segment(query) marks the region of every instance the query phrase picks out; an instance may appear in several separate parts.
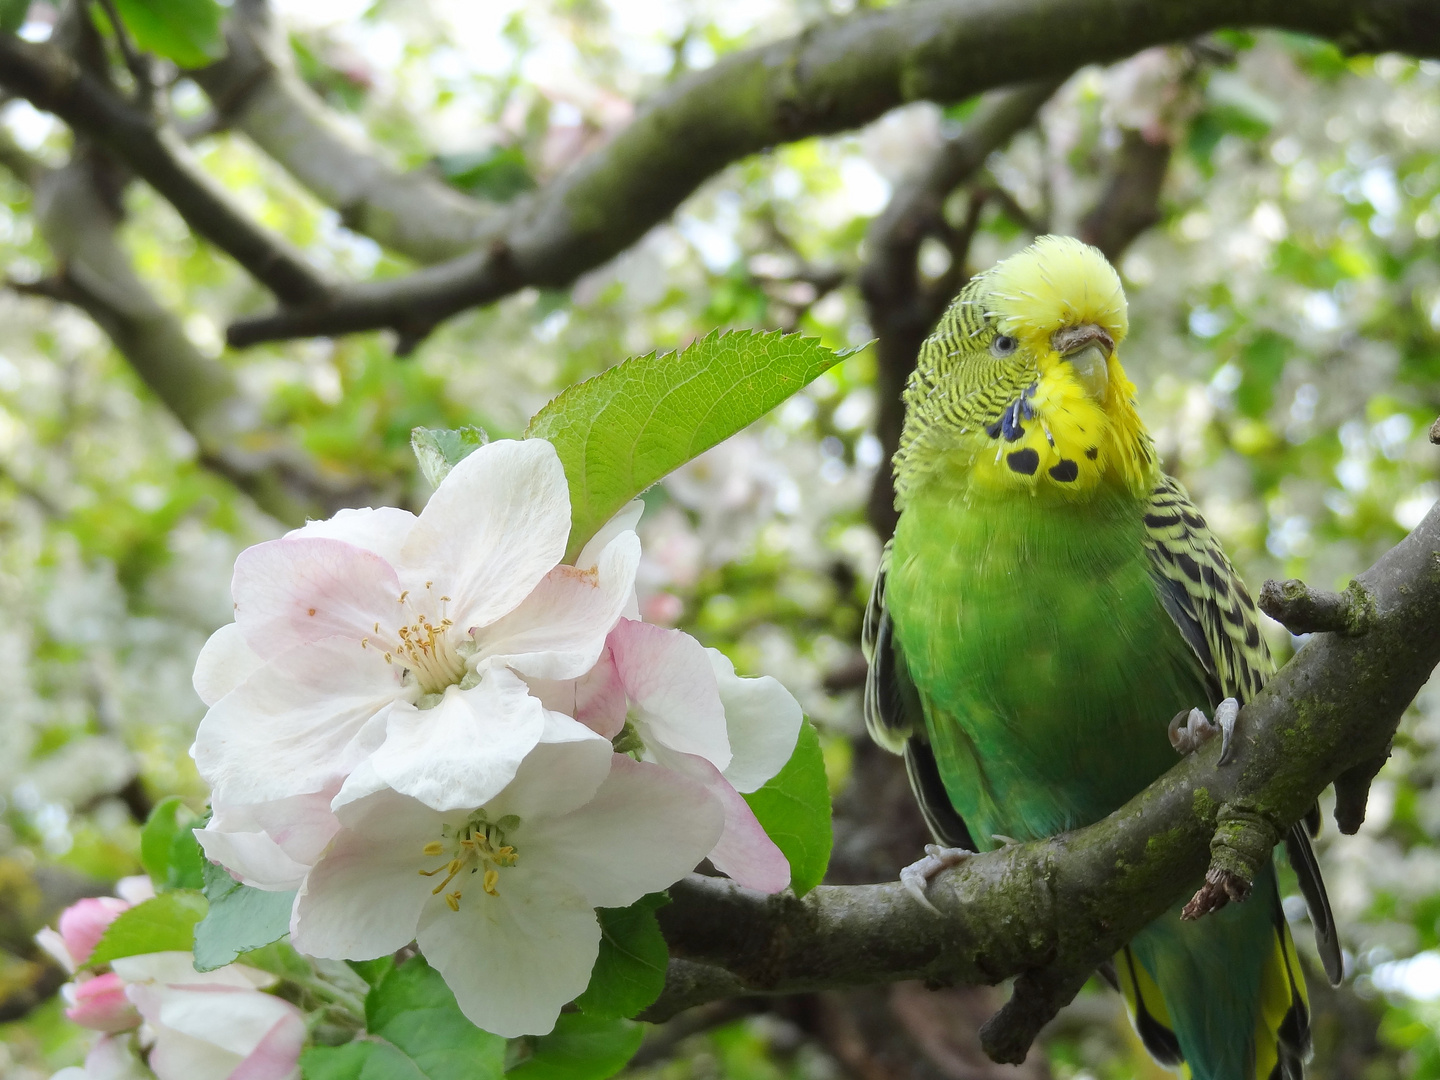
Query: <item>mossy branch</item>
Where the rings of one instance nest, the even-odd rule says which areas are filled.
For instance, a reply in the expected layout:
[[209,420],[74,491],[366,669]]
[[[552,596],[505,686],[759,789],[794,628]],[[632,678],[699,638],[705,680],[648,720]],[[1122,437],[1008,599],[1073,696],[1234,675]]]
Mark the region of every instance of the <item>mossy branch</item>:
[[672,889],[673,903],[658,912],[680,974],[646,1015],[655,1020],[720,996],[798,992],[911,979],[937,984],[990,984],[1015,975],[1021,999],[991,1027],[986,1045],[1011,1061],[1089,972],[1201,882],[1217,846],[1238,853],[1235,872],[1254,874],[1252,863],[1308,809],[1325,786],[1355,769],[1370,770],[1383,756],[1405,709],[1440,660],[1440,510],[1437,506],[1415,531],[1358,578],[1374,605],[1369,631],[1360,637],[1325,634],[1312,638],[1239,715],[1233,763],[1219,770],[1217,739],[1187,758],[1111,816],[1087,828],[977,856],[937,876],[928,893],[940,917],[916,904],[899,883],[822,887],[803,898],[765,897],[718,879],[691,877]]

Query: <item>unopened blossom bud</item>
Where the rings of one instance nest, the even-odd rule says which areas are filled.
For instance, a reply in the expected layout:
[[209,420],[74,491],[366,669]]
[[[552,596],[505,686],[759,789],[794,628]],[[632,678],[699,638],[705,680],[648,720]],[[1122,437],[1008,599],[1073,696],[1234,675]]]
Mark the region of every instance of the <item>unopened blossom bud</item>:
[[61,993],[68,1006],[64,1012],[68,1019],[85,1027],[108,1033],[115,1033],[136,1027],[142,1022],[139,1012],[126,996],[124,982],[115,973],[106,973],[65,985]]

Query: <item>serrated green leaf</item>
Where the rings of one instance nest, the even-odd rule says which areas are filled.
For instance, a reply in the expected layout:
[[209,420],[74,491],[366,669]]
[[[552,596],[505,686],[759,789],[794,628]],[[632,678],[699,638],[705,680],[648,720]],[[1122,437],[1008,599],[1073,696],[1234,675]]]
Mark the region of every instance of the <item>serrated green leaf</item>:
[[592,1016],[615,1019],[632,1017],[654,1002],[664,988],[669,954],[654,911],[670,901],[664,893],[647,895],[627,908],[597,909],[602,935],[599,952],[587,990],[576,1000],[576,1005]]
[[387,973],[365,999],[368,1032],[389,1041],[417,1071],[413,1075],[432,1080],[482,1080],[501,1077],[507,1040],[477,1028],[463,1014],[440,974],[430,967],[422,957],[416,956]]
[[849,354],[831,351],[815,339],[780,332],[744,331],[709,335],[677,353],[632,358],[561,393],[538,412],[525,432],[526,437],[546,438],[556,447],[568,480],[572,507],[572,527],[566,559],[573,559],[589,538],[629,501],[676,468],[749,425]]
[[300,1057],[302,1080],[425,1080],[425,1076],[414,1062],[395,1047],[379,1040],[361,1040],[338,1046],[313,1046],[305,1048]]
[[0,32],[9,33],[17,33],[24,24],[31,0],[0,0]]
[[364,961],[346,961],[347,965],[358,974],[372,987],[378,986],[394,967],[394,956],[385,956],[376,959]]
[[205,66],[224,55],[225,47],[220,27],[224,9],[214,0],[115,0],[115,7],[123,24],[139,49],[172,60],[181,67],[194,68]]
[[209,905],[205,918],[195,927],[194,942],[195,968],[200,971],[214,970],[236,960],[241,953],[257,949],[276,941],[288,932],[295,891],[271,892],[252,888],[234,880],[223,868],[207,862],[203,865],[204,893]]
[[88,966],[99,966],[121,957],[167,951],[192,951],[194,939],[194,926],[206,914],[206,900],[199,892],[190,890],[174,890],[157,896],[123,912],[108,926],[88,961]]
[[141,864],[158,889],[200,889],[203,885],[203,869],[206,864],[202,851],[192,832],[202,821],[176,796],[170,796],[160,801],[152,810],[141,833]]
[[794,752],[782,770],[758,790],[743,795],[765,831],[788,859],[791,869],[791,887],[796,896],[802,896],[820,883],[827,868],[833,841],[830,797],[823,756],[816,731],[807,718],[803,722]]
[[482,429],[475,427],[466,427],[458,429],[430,429],[418,427],[412,430],[411,446],[423,473],[433,488],[437,488],[455,465],[488,441],[488,436]]
[[532,1054],[506,1073],[507,1080],[604,1080],[622,1069],[639,1048],[643,1035],[643,1026],[632,1021],[603,1018],[583,1013],[564,1013],[558,1019],[555,1028],[550,1034],[531,1040]]

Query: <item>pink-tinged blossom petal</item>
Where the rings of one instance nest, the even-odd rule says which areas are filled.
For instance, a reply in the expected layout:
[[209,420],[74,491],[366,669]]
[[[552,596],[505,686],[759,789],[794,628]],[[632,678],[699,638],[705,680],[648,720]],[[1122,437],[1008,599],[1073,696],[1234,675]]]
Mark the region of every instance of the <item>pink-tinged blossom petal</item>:
[[501,440],[482,446],[456,465],[431,497],[405,543],[398,565],[405,567],[407,588],[423,587],[424,581],[433,581],[451,597],[449,615],[462,632],[490,624],[519,605],[564,555],[570,527],[569,493],[562,466],[552,445],[542,440]]
[[[219,985],[179,986],[155,983],[130,986],[127,991],[153,1032],[154,1044],[148,1061],[159,1080],[230,1080],[238,1074],[256,1080],[288,1080],[299,1076],[298,1058],[305,1032],[303,1015],[290,1003],[255,990]],[[250,1072],[240,1073],[248,1064]]]
[[571,715],[607,738],[613,738],[620,733],[625,722],[628,704],[623,684],[611,650],[608,645],[593,669],[574,683],[573,703],[574,709]]
[[336,636],[358,643],[367,637],[392,643],[397,629],[414,618],[400,599],[402,588],[394,567],[385,559],[360,547],[335,539],[302,537],[275,540],[249,547],[237,557],[232,585],[236,619],[248,645],[265,660],[284,655],[297,646]]
[[592,906],[570,880],[543,867],[532,869],[524,852],[521,864],[504,871],[495,897],[474,889],[453,912],[440,903],[428,905],[421,918],[416,940],[427,959],[445,979],[465,1015],[479,1027],[505,1037],[549,1033],[563,1005],[585,990],[598,953],[600,930]]
[[246,885],[277,892],[296,888],[340,826],[329,806],[338,785],[319,792],[261,804],[230,804],[212,801],[213,815],[206,828],[193,830],[208,858],[222,865]]
[[394,701],[412,692],[401,684],[400,671],[375,650],[361,647],[360,642],[335,638],[294,648],[273,660],[211,708],[199,726],[191,753],[202,776],[209,782],[218,801],[225,803],[257,803],[320,791],[342,778],[378,744],[383,735],[383,714]]
[[198,696],[207,706],[211,706],[238,686],[263,665],[264,661],[246,643],[243,633],[237,624],[231,623],[218,629],[208,640],[198,656],[192,682]]
[[586,570],[564,565],[553,568],[519,607],[498,621],[474,634],[479,648],[474,662],[503,664],[526,676],[553,680],[576,679],[592,668],[634,589],[634,579],[640,556],[640,542],[633,532],[625,532],[619,535],[602,551],[597,564]]
[[125,994],[125,985],[117,974],[106,973],[62,986],[62,997],[68,1003],[64,1013],[68,1019],[87,1028],[113,1034],[136,1027],[141,1023],[141,1017]]
[[520,763],[539,741],[544,727],[544,708],[517,675],[504,669],[489,671],[478,685],[466,691],[451,685],[435,707],[420,710],[402,702],[389,715],[384,743],[374,753],[370,763],[378,777],[395,790],[415,798],[436,810],[480,806],[492,798],[512,780]]
[[66,909],[58,919],[57,928],[67,950],[77,968],[85,964],[111,922],[131,905],[125,901],[114,897],[89,897],[80,900]]
[[69,974],[74,974],[78,966],[68,951],[60,934],[52,928],[44,927],[34,935],[34,940],[39,947],[65,969]]
[[423,856],[424,844],[439,837],[446,820],[463,820],[464,815],[443,815],[414,800],[385,789],[340,810],[346,825],[301,886],[292,918],[292,941],[297,949],[310,955],[334,959],[371,959],[396,951],[414,938],[421,909],[432,897],[433,881],[419,873],[435,860]]
[[789,886],[791,875],[788,860],[763,829],[745,799],[711,763],[697,756],[663,752],[657,756],[657,763],[685,773],[703,784],[724,808],[724,832],[708,856],[712,864],[739,884],[766,893],[777,893]]
[[341,509],[331,518],[320,521],[309,521],[302,527],[286,534],[287,538],[324,538],[344,541],[372,552],[394,565],[398,564],[401,550],[416,520],[416,516],[408,511],[391,507]]
[[610,635],[609,642],[620,677],[632,706],[632,717],[646,746],[657,743],[679,752],[704,757],[723,771],[730,763],[732,755],[726,728],[726,720],[710,659],[698,641],[684,633],[622,618]]
[[714,847],[723,832],[724,814],[719,802],[698,781],[654,764],[636,762],[623,755],[614,756],[609,774],[594,799],[549,826],[537,836],[521,833],[522,857],[558,868],[585,893],[587,900],[596,907],[624,907],[650,892],[664,889],[694,868]]
[[732,757],[729,765],[723,768],[724,775],[739,792],[755,791],[780,771],[794,752],[803,717],[799,703],[781,683],[772,677],[742,678],[737,676],[730,660],[717,650],[707,649],[724,711]]

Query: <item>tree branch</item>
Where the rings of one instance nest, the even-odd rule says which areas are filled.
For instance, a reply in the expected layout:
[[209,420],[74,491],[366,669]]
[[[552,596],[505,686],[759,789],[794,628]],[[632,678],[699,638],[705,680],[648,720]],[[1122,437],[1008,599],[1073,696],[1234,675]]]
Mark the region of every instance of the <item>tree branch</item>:
[[235,323],[229,333],[236,347],[271,340],[391,327],[414,337],[466,307],[487,303],[526,285],[561,287],[629,246],[721,167],[775,144],[855,128],[908,101],[953,102],[1013,80],[1018,71],[1039,80],[1062,78],[1082,64],[1112,61],[1152,45],[1187,39],[1226,26],[1269,26],[1329,37],[1348,50],[1400,50],[1419,55],[1440,55],[1440,11],[1431,0],[1321,0],[1300,6],[1283,0],[1194,0],[1185,4],[1143,0],[931,0],[833,19],[785,40],[736,53],[663,89],[627,127],[533,196],[509,205],[483,246],[459,258],[404,277],[346,287],[327,300]]
[[379,148],[366,144],[346,129],[297,74],[288,42],[278,30],[264,0],[238,0],[226,25],[228,55],[218,63],[192,73],[226,123],[245,134],[322,201],[338,210],[346,226],[420,262],[431,263],[460,255],[485,240],[496,209],[465,195],[425,172],[400,170],[386,160]]
[[[744,993],[783,993],[909,979],[935,984],[990,983],[1022,973],[1035,992],[1017,1008],[1023,1021],[992,1030],[989,1044],[1011,1056],[1050,1006],[1202,878],[1224,822],[1245,815],[1279,835],[1304,814],[1324,787],[1358,764],[1381,758],[1406,707],[1440,660],[1440,511],[1439,506],[1404,540],[1358,578],[1376,604],[1370,630],[1362,636],[1316,635],[1239,716],[1234,763],[1217,769],[1218,746],[1212,744],[1186,759],[1109,817],[1087,828],[979,855],[937,877],[928,892],[941,917],[920,908],[899,883],[820,887],[802,899],[762,896],[721,880],[691,876],[672,889],[673,902],[658,913],[675,957],[730,972]],[[705,999],[704,986],[693,980],[666,992],[647,1015],[657,1019]],[[723,976],[707,984],[726,993]]]
[[77,132],[109,150],[169,201],[193,230],[229,254],[284,303],[317,303],[329,295],[329,284],[289,243],[263,229],[241,210],[231,194],[198,165],[176,133],[124,99],[54,45],[29,42],[12,35],[0,34],[0,86],[28,99],[36,107],[53,113]]

